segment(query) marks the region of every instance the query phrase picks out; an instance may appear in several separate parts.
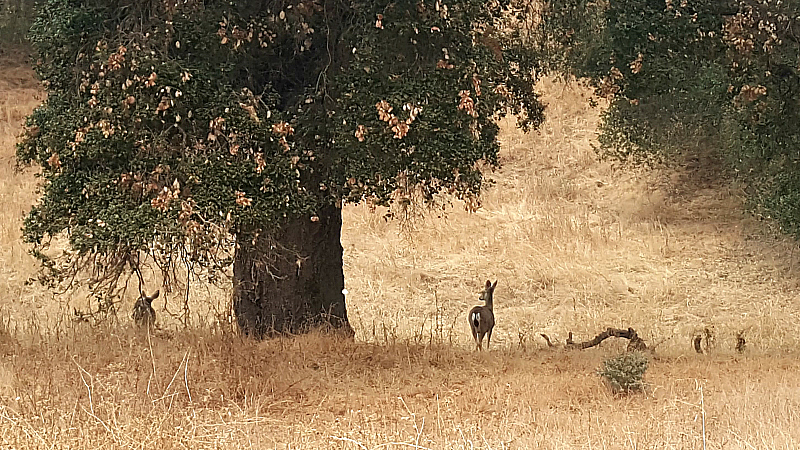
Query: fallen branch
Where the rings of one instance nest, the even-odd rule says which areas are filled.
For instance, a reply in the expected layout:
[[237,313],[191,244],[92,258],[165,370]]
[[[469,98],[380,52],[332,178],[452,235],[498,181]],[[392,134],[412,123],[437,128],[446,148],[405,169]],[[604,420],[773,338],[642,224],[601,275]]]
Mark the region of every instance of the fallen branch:
[[742,353],[745,351],[747,343],[745,337],[745,333],[749,330],[750,326],[738,332],[736,336],[736,344],[735,348],[737,352]]
[[696,331],[692,340],[692,343],[696,353],[702,354],[705,353],[704,349],[702,347],[702,341],[704,337],[706,341],[706,351],[709,349],[712,344],[714,337],[713,333],[709,327]]
[[552,342],[548,335],[541,333],[540,335],[546,340],[548,347],[553,347],[556,345],[552,343]]
[[[571,349],[585,349],[599,345],[602,341],[610,337],[619,337],[628,339],[630,341],[626,351],[643,351],[648,349],[646,344],[631,327],[626,330],[613,328],[608,327],[604,332],[599,334],[589,341],[577,342],[573,341],[573,333],[570,331],[565,347]],[[555,346],[547,334],[540,334],[546,341],[549,347]]]

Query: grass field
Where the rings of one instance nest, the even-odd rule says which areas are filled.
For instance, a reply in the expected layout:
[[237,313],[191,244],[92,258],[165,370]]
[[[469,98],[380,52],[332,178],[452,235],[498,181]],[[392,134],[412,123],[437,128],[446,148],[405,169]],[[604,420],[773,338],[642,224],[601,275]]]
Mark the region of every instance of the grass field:
[[[17,449],[174,448],[506,449],[531,448],[554,449],[791,449],[800,448],[800,305],[794,244],[742,212],[740,190],[692,160],[678,168],[649,171],[619,168],[598,160],[592,148],[600,108],[589,108],[586,89],[549,80],[540,87],[548,106],[548,120],[538,133],[523,135],[506,122],[502,136],[501,167],[486,173],[495,183],[482,195],[483,208],[471,214],[458,205],[404,222],[386,220],[363,205],[345,208],[343,238],[348,309],[357,338],[353,341],[317,333],[262,342],[243,340],[223,325],[229,293],[197,285],[190,298],[192,325],[185,329],[174,316],[183,300],[178,290],[155,302],[161,330],[149,338],[133,331],[128,316],[134,292],[119,304],[119,320],[100,324],[71,322],[72,308],[92,307],[84,291],[60,295],[25,282],[38,268],[20,240],[21,219],[36,199],[34,170],[14,171],[13,151],[25,115],[43,98],[20,52],[6,51],[0,65],[0,366],[0,447]],[[608,327],[634,328],[656,351],[646,375],[647,389],[636,395],[614,396],[596,373],[604,359],[622,352],[626,343],[610,339],[597,347],[577,352],[548,348],[540,333],[563,342],[571,331],[577,340],[588,339]],[[465,316],[487,279],[499,280],[495,298],[496,327],[490,352],[475,353]],[[695,353],[690,340],[698,332],[711,334],[703,355]],[[741,354],[733,349],[739,332],[744,332],[748,348]]]

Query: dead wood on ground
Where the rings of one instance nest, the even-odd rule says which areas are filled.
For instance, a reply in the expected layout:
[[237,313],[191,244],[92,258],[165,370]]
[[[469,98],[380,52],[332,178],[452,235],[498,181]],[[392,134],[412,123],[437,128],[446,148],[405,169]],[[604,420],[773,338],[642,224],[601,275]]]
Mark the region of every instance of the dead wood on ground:
[[[624,329],[613,328],[609,327],[603,332],[599,334],[589,341],[577,342],[573,341],[573,334],[571,331],[564,347],[571,349],[584,349],[596,346],[609,337],[616,337],[625,338],[629,340],[627,351],[643,351],[648,349],[646,344],[632,328]],[[541,335],[546,341],[549,347],[554,347],[556,346],[548,336],[542,333]]]

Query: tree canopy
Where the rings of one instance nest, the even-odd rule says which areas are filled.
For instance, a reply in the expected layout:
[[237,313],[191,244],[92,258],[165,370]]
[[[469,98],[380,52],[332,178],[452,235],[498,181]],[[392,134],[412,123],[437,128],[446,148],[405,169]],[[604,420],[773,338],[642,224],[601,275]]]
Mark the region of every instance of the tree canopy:
[[554,55],[549,60],[558,68],[590,79],[599,94],[611,99],[610,108],[604,113],[600,139],[602,153],[626,160],[672,160],[676,155],[701,148],[715,152],[733,176],[743,181],[748,190],[751,207],[762,214],[776,218],[785,232],[800,237],[800,127],[800,4],[794,1],[770,0],[612,0],[592,3],[581,0],[553,0],[544,14],[542,47]]

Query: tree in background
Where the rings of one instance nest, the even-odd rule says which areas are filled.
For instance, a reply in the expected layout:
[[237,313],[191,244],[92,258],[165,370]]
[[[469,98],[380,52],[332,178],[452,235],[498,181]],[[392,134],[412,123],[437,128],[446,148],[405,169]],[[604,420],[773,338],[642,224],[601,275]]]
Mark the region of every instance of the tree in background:
[[544,11],[540,42],[556,67],[589,79],[599,94],[611,99],[610,107],[603,115],[600,140],[602,153],[625,160],[672,160],[685,151],[713,150],[747,186],[752,208],[777,219],[785,232],[800,236],[800,103],[800,3],[777,0],[626,0],[590,3],[580,0],[553,0]]
[[[50,273],[50,282],[68,282],[78,273],[89,272],[93,290],[113,293],[130,272],[141,275],[143,264],[154,262],[167,282],[174,281],[182,269],[215,277],[233,267],[234,313],[243,332],[260,338],[275,332],[296,332],[321,322],[349,329],[345,307],[341,244],[342,204],[359,202],[403,208],[414,195],[428,202],[445,190],[475,209],[482,179],[477,162],[497,163],[497,119],[510,111],[524,128],[539,126],[543,109],[533,90],[538,60],[520,42],[521,24],[529,23],[526,10],[509,0],[489,1],[402,0],[388,3],[363,0],[164,1],[160,0],[49,0],[43,4],[29,35],[38,53],[37,70],[48,92],[47,101],[30,116],[17,158],[23,163],[36,162],[42,166],[42,197],[25,221],[24,236]],[[48,246],[53,237],[67,238],[69,248],[58,255]]]
[[34,13],[34,8],[38,0],[0,0],[0,44],[18,44],[24,42],[26,33],[33,19]]

